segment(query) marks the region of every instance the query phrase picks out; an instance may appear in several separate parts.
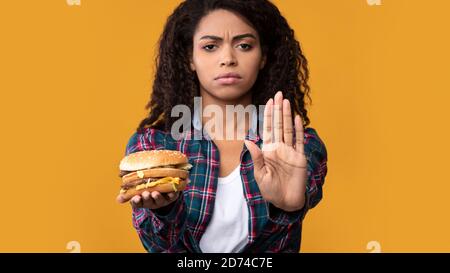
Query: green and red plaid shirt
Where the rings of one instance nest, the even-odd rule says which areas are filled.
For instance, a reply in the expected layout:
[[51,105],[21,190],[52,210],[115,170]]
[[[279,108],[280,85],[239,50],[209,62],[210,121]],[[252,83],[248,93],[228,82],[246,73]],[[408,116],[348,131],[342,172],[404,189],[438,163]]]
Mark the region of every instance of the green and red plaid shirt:
[[[132,222],[145,249],[149,252],[202,252],[199,246],[200,240],[207,227],[213,212],[220,163],[218,150],[213,141],[203,138],[197,141],[192,135],[194,131],[189,132],[179,140],[175,140],[169,132],[148,128],[142,133],[136,133],[132,135],[126,148],[126,155],[139,151],[164,149],[177,150],[187,155],[189,162],[194,167],[190,170],[189,181],[186,188],[176,201],[169,205],[169,212],[163,215],[160,211],[142,208],[132,209]],[[305,207],[300,210],[292,212],[283,211],[264,200],[259,190],[253,174],[253,162],[245,144],[241,153],[241,167],[240,171],[243,184],[244,197],[248,204],[249,218],[248,242],[241,252],[248,253],[273,252],[299,252],[301,243],[302,222],[308,210],[316,206],[322,198],[322,188],[327,171],[327,154],[326,147],[313,128],[306,128],[304,132],[304,149],[308,163],[307,170],[308,176]],[[252,141],[261,147],[262,141],[258,134],[247,133],[246,139]]]

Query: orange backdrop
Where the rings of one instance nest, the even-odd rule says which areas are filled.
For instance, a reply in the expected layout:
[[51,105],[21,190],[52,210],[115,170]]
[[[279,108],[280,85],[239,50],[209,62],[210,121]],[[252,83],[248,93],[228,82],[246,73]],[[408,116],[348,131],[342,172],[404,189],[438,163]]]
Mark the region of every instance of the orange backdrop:
[[[2,182],[0,252],[144,252],[132,225],[129,205],[117,205],[115,198],[119,188],[118,164],[124,153],[126,142],[139,122],[145,115],[144,107],[151,89],[156,44],[166,18],[180,1],[135,1],[81,0],[79,5],[69,5],[66,0],[39,1],[29,0],[1,2],[0,15],[0,59]],[[316,128],[328,147],[329,169],[322,202],[307,215],[304,224],[302,252],[450,252],[450,220],[448,216],[450,181],[446,165],[450,139],[447,119],[450,113],[449,52],[450,2],[446,0],[359,0],[341,1],[319,0],[280,0],[274,1],[295,30],[310,63],[313,104],[310,108],[312,127]]]

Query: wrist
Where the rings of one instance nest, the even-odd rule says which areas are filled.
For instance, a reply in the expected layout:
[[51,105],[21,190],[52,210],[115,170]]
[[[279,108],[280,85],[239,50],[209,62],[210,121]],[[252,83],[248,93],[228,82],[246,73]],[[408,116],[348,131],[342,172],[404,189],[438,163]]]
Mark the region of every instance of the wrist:
[[294,202],[273,202],[275,201],[270,202],[272,205],[278,208],[287,212],[291,212],[300,210],[304,207],[306,202],[305,198],[302,198]]

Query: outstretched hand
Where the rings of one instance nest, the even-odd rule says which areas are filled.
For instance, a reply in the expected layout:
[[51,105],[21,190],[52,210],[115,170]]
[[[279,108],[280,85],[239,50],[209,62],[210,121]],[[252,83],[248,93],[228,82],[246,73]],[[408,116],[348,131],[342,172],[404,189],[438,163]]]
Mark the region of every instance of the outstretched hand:
[[[287,99],[283,99],[282,91],[278,91],[274,98],[267,101],[264,113],[263,140],[262,151],[255,143],[246,140],[245,144],[250,153],[254,163],[254,176],[264,199],[277,207],[287,211],[294,211],[303,208],[305,202],[305,198],[307,175],[307,161],[304,151],[304,134],[302,117],[295,115],[293,127],[290,103]],[[295,127],[296,139],[294,139],[293,133]]]

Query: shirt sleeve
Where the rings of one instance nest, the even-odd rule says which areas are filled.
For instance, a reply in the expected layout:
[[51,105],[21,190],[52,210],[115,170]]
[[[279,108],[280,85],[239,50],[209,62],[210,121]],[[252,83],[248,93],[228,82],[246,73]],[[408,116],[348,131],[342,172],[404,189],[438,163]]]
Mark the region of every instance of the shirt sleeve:
[[[159,209],[154,210],[143,208],[132,208],[132,218],[133,226],[136,230],[145,249],[149,252],[169,252],[172,247],[180,240],[185,228],[186,216],[183,193],[180,193],[179,198],[167,207],[166,211]],[[148,133],[140,134],[136,133],[129,139],[126,149],[126,155],[139,151],[157,149],[158,147],[154,140],[154,133],[152,130]]]
[[305,131],[305,145],[304,149],[307,160],[307,173],[308,175],[305,196],[305,204],[303,208],[297,211],[288,212],[276,207],[272,204],[268,202],[269,219],[278,224],[285,225],[300,221],[302,222],[308,210],[315,207],[322,199],[322,187],[325,181],[325,177],[327,173],[327,151],[323,142],[313,128],[307,128]]

